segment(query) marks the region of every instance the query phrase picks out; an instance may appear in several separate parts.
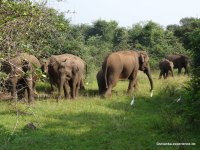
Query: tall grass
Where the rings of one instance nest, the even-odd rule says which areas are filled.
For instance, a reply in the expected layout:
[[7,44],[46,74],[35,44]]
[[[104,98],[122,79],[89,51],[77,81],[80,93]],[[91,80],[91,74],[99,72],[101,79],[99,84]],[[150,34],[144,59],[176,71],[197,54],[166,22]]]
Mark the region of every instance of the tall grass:
[[[178,146],[158,146],[155,142],[192,142],[199,143],[200,139],[196,131],[194,132],[183,126],[183,121],[179,114],[177,107],[179,104],[176,100],[181,96],[184,101],[182,94],[184,83],[190,79],[186,76],[176,76],[173,78],[158,80],[158,73],[154,72],[153,77],[155,87],[154,92],[154,96],[150,98],[150,87],[148,79],[143,73],[139,73],[139,88],[131,95],[126,94],[128,83],[127,81],[120,81],[114,89],[110,99],[99,98],[98,94],[96,81],[90,81],[86,87],[86,91],[82,92],[78,98],[74,100],[69,100],[61,99],[58,104],[53,97],[56,97],[56,92],[50,96],[41,91],[48,90],[49,86],[43,83],[39,83],[37,87],[41,96],[36,100],[34,104],[30,106],[22,102],[17,103],[4,101],[0,101],[0,149],[34,149],[32,150],[47,149],[103,149],[177,149],[182,148]],[[26,126],[31,121],[37,129],[35,130]],[[134,94],[135,102],[133,106],[129,105]],[[198,145],[194,146],[188,146],[183,148],[189,149],[191,148],[198,149]]]

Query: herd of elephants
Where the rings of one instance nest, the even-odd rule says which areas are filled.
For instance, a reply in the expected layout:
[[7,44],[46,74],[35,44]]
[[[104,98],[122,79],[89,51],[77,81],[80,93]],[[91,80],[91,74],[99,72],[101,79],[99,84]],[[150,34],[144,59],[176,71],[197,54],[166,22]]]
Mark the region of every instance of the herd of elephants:
[[[27,53],[19,53],[13,57],[8,59],[4,59],[1,63],[0,71],[6,73],[8,77],[7,80],[10,86],[6,89],[10,92],[13,99],[20,99],[24,97],[27,90],[28,96],[28,102],[32,102],[34,100],[34,96],[36,92],[35,87],[36,82],[38,78],[37,69],[41,69],[45,73],[47,74],[51,87],[52,92],[55,85],[58,89],[58,95],[57,100],[61,98],[63,89],[65,98],[76,98],[80,89],[84,89],[84,79],[87,73],[87,66],[86,62],[79,57],[74,55],[70,54],[53,55],[47,59],[40,62],[35,56]],[[149,60],[150,62],[147,52],[143,51],[129,50],[122,51],[114,52],[106,56],[102,64],[101,68],[98,72],[96,76],[99,90],[99,94],[106,97],[110,97],[112,89],[117,83],[120,79],[128,79],[129,83],[127,92],[130,94],[137,85],[137,75],[139,70],[144,72],[147,76],[149,80],[150,84],[150,91],[154,90],[153,89],[153,82],[150,69]],[[170,73],[173,77],[173,69],[178,68],[178,73],[180,74],[183,67],[186,75],[188,73],[188,69],[189,57],[179,54],[177,55],[170,55],[165,58],[161,60],[159,64],[160,72],[159,78],[167,78]]]

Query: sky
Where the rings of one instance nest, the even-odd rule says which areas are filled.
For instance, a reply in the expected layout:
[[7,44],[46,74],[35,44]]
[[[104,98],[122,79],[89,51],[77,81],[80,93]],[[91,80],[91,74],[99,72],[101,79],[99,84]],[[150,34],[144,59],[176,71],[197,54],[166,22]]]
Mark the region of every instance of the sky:
[[56,9],[61,12],[65,12],[66,18],[70,18],[72,24],[91,24],[95,21],[99,19],[110,21],[110,20],[114,20],[118,22],[119,26],[127,27],[131,27],[132,25],[140,22],[153,21],[165,27],[172,24],[179,24],[180,19],[187,17],[200,17],[200,0],[63,0],[60,2],[53,0],[48,0],[47,5],[48,7],[52,7]]

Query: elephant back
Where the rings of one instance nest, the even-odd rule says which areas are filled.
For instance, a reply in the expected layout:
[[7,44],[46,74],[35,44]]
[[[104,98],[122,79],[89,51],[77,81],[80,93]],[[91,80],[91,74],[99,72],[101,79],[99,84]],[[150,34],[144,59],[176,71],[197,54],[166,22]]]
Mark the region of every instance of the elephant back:
[[159,63],[159,68],[162,69],[167,68],[171,68],[172,67],[173,69],[174,66],[172,61],[168,61],[170,60],[163,58],[165,59],[162,59]]
[[173,62],[174,68],[182,67],[188,64],[189,58],[188,57],[181,54],[178,54],[174,55],[170,55],[165,58],[168,59],[168,60]]
[[39,60],[33,55],[26,53],[21,53],[19,54],[13,58],[9,60],[8,61],[12,64],[17,66],[21,66],[23,62],[23,60],[26,60],[36,67],[40,67],[41,66]]
[[1,70],[5,72],[6,73],[10,73],[12,69],[12,67],[15,67],[19,69],[17,70],[20,70],[23,64],[23,60],[26,60],[32,64],[32,66],[37,67],[35,68],[39,68],[41,66],[39,60],[33,55],[26,53],[20,53],[18,54],[14,57],[10,59],[6,59],[6,60],[2,62],[2,65]]
[[20,56],[21,60],[20,58],[22,64],[22,60],[26,60],[32,64],[33,66],[34,64],[34,67],[40,68],[41,66],[41,65],[38,59],[33,55],[26,53],[21,53]]
[[58,69],[62,62],[69,61],[67,62],[73,63],[77,65],[79,69],[81,74],[84,74],[84,72],[86,69],[86,64],[80,57],[70,54],[64,54],[60,55],[53,55],[49,58],[48,58],[47,62],[48,60],[48,73],[51,79],[51,81],[53,84],[58,83],[58,79],[59,75],[58,73]]
[[85,72],[85,70],[87,70],[86,66],[86,62],[79,57],[72,54],[63,54],[61,55],[52,55],[50,58],[49,62],[50,64],[54,63],[58,63],[59,64],[64,61],[67,61],[75,63],[79,68],[81,71],[81,72]]

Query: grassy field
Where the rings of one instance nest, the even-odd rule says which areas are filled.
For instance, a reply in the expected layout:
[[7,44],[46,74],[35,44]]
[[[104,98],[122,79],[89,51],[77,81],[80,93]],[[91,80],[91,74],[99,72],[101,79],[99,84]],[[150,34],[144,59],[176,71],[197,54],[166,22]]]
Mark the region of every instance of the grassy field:
[[[34,105],[30,106],[22,102],[14,103],[16,102],[0,101],[0,149],[26,150],[42,150],[46,149],[50,150],[65,149],[92,149],[90,150],[99,149],[127,149],[140,150],[147,149],[151,150],[160,149],[199,149],[200,137],[198,128],[192,129],[183,125],[183,119],[176,113],[175,108],[179,106],[184,99],[182,94],[185,84],[189,79],[186,75],[178,77],[158,80],[158,73],[153,74],[155,88],[153,97],[150,97],[150,86],[147,78],[143,73],[139,73],[139,85],[138,90],[134,92],[135,102],[133,106],[129,105],[133,95],[126,95],[126,91],[129,83],[121,80],[113,90],[112,98],[104,99],[97,96],[97,86],[96,81],[90,82],[86,86],[86,90],[75,100],[61,100],[58,104],[54,98],[46,96],[43,92],[39,92],[41,97],[36,100]],[[196,146],[162,146],[156,144],[163,143],[169,143],[196,143]],[[44,83],[40,83],[37,88],[40,91],[44,90],[46,86]],[[25,126],[32,121],[36,128],[32,129]],[[181,96],[181,99],[178,103],[177,101]]]

